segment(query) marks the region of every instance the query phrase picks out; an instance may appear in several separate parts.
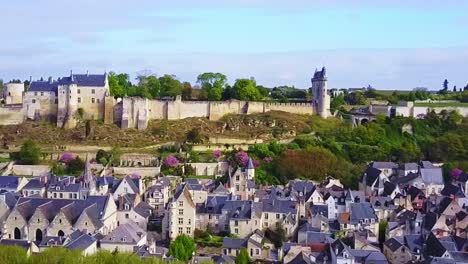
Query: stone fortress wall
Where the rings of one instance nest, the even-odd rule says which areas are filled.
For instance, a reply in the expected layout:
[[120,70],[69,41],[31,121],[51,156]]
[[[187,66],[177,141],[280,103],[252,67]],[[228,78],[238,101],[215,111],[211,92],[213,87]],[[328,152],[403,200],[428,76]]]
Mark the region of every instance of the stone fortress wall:
[[[213,102],[209,101],[182,101],[180,96],[171,101],[157,100],[150,100],[138,97],[126,97],[117,100],[110,95],[109,90],[108,77],[106,73],[102,75],[78,74],[71,72],[69,76],[54,80],[50,77],[48,81],[36,81],[32,82],[28,91],[24,92],[24,84],[7,84],[7,92],[3,93],[0,99],[7,103],[6,107],[0,108],[0,125],[21,124],[25,119],[35,120],[46,119],[52,122],[56,122],[58,127],[69,128],[75,127],[79,118],[77,114],[81,112],[84,119],[101,119],[107,124],[117,123],[123,128],[129,128],[146,129],[150,120],[179,120],[194,117],[207,118],[211,120],[218,120],[228,114],[248,114],[265,113],[271,111],[280,111],[298,114],[318,114],[325,118],[329,116],[329,101],[327,91],[327,80],[324,67],[321,71],[316,71],[312,83],[312,87],[319,96],[309,103],[287,103],[251,102],[234,100]],[[11,102],[22,102],[16,105],[7,104]]]
[[120,123],[122,128],[131,128],[146,129],[149,120],[165,119],[170,120],[178,120],[193,117],[200,117],[207,118],[211,120],[218,120],[228,114],[248,114],[263,113],[271,111],[281,111],[298,114],[314,114],[312,103],[282,103],[252,102],[240,101],[236,100],[211,102],[207,101],[182,101],[179,96],[173,101],[150,100],[145,98],[133,97],[124,98],[120,103],[122,107],[121,117],[114,118],[114,121]]

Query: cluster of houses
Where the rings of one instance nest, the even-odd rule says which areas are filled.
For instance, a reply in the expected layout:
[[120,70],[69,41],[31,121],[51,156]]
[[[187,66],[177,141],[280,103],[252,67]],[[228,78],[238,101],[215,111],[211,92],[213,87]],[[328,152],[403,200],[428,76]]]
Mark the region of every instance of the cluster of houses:
[[[196,238],[202,230],[224,236],[222,247],[217,254],[194,255],[191,263],[202,263],[205,259],[219,263],[233,263],[242,249],[246,249],[252,260],[264,263],[329,263],[333,264],[428,263],[468,263],[468,197],[468,174],[462,172],[445,183],[441,168],[429,162],[397,164],[390,162],[371,162],[360,179],[359,190],[346,189],[339,180],[328,177],[322,182],[294,180],[283,186],[260,186],[255,183],[255,165],[250,159],[245,167],[228,168],[226,183],[212,179],[189,179],[181,180],[177,177],[163,176],[147,180],[137,176],[115,177],[103,175],[96,177],[87,159],[85,171],[81,177],[60,177],[49,175],[28,179],[16,176],[0,176],[0,197],[1,245],[20,245],[32,253],[40,252],[49,247],[59,246],[80,250],[85,254],[92,254],[100,249],[123,252],[132,252],[142,257],[160,257],[169,261],[167,242],[183,234]],[[157,232],[149,231],[155,226],[161,227]]]

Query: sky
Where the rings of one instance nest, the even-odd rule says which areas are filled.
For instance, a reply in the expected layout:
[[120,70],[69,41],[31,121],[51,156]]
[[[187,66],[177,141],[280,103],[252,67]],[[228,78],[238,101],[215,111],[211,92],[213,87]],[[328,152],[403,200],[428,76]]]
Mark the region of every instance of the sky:
[[301,88],[310,88],[310,79],[316,68],[327,67],[329,86],[338,88],[371,86],[381,89],[412,89],[416,87],[441,88],[444,79],[448,79],[450,86],[464,87],[468,82],[468,13],[468,0],[413,0],[409,1],[395,0],[231,0],[140,0],[136,1],[120,0],[0,0],[0,78],[6,80],[68,76],[70,72],[81,73],[125,72],[134,77],[143,72],[159,75],[172,74],[182,81],[196,82],[197,75],[204,72],[220,72],[226,74],[231,84],[238,78],[256,77],[257,83],[267,86],[292,85]]

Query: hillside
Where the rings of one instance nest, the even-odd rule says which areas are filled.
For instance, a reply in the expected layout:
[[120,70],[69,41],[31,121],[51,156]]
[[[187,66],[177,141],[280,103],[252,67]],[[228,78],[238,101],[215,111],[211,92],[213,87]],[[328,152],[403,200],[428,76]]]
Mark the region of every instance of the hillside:
[[76,128],[67,130],[58,128],[53,123],[43,122],[26,122],[20,125],[0,126],[0,148],[19,146],[25,138],[30,138],[44,146],[78,145],[101,146],[138,147],[150,146],[160,143],[175,141],[185,141],[187,133],[191,130],[197,130],[202,140],[207,143],[209,137],[229,137],[241,139],[255,139],[260,138],[266,140],[275,138],[279,139],[292,137],[300,133],[310,131],[310,125],[316,117],[279,112],[269,112],[269,113],[249,115],[228,115],[217,121],[210,121],[205,118],[190,118],[172,121],[164,120],[154,120],[149,123],[148,129],[141,131],[134,129],[121,130],[117,125],[107,125],[97,122],[93,122],[90,136],[86,138],[84,122],[78,124]]

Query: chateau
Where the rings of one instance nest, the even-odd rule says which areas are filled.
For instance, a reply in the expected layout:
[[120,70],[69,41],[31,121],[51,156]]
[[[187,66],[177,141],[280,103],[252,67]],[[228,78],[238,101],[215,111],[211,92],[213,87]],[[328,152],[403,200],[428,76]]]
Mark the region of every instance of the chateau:
[[107,74],[75,74],[71,72],[69,76],[54,80],[50,78],[46,81],[32,81],[28,90],[24,92],[24,84],[12,83],[6,84],[2,97],[6,107],[0,108],[0,125],[18,124],[27,119],[32,120],[47,120],[51,122],[56,122],[58,127],[73,128],[79,119],[87,119],[104,120],[105,124],[117,123],[122,128],[131,128],[146,129],[149,120],[160,119],[177,120],[192,117],[204,117],[215,121],[227,114],[245,114],[262,113],[272,111],[281,111],[300,114],[317,114],[326,119],[330,114],[330,97],[327,91],[327,85],[326,68],[316,71],[312,79],[312,90],[315,98],[309,103],[286,103],[252,102],[234,100],[213,102],[209,101],[184,101],[178,96],[173,101],[159,100],[154,100],[138,97],[127,97],[116,99],[110,96],[108,78]]

